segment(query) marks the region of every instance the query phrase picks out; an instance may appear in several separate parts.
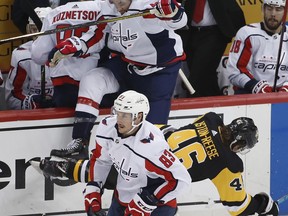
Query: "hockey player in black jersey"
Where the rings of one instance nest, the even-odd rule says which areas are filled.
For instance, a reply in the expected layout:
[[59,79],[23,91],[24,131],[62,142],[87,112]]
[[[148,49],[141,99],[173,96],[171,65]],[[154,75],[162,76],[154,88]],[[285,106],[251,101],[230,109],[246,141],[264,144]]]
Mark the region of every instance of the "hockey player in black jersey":
[[[192,124],[176,129],[168,125],[159,125],[160,130],[163,132],[172,152],[176,155],[187,169],[192,179],[192,183],[206,179],[210,179],[217,189],[222,203],[231,215],[252,215],[256,213],[260,215],[270,215],[277,216],[279,211],[277,203],[273,201],[270,195],[263,192],[257,194],[253,196],[246,192],[243,183],[242,174],[244,170],[242,160],[236,153],[247,153],[258,141],[258,130],[252,119],[244,117],[236,118],[229,125],[224,125],[223,121],[216,113],[210,112],[195,120]],[[40,167],[45,175],[51,177],[63,177],[71,179],[77,182],[87,182],[89,177],[88,173],[89,165],[88,161],[68,159],[67,161],[58,162],[45,159],[40,162]],[[115,178],[112,173],[106,183],[108,188],[113,188]],[[83,168],[86,172],[82,172]]]

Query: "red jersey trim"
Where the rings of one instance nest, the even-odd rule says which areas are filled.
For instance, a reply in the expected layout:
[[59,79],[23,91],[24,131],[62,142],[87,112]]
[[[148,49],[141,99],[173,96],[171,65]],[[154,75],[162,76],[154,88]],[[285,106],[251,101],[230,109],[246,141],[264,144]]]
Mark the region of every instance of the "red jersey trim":
[[77,103],[80,104],[84,104],[92,107],[96,109],[99,109],[99,104],[91,99],[83,97],[78,97]]
[[59,77],[51,77],[52,82],[54,86],[57,86],[66,84],[70,84],[74,85],[79,86],[80,81],[77,81],[68,76],[63,76]]

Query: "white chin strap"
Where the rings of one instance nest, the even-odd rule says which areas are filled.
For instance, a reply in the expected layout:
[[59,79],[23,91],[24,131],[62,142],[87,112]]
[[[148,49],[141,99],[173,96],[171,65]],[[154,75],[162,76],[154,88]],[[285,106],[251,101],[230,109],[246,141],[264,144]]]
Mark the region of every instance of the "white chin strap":
[[132,124],[132,128],[126,133],[129,134],[137,127],[139,126],[143,123],[143,119],[139,124],[134,124],[135,119],[134,121],[133,119]]
[[132,128],[126,133],[129,134],[135,129],[135,128],[139,126],[143,123],[144,119],[142,117],[142,121],[137,124],[135,124],[135,119],[138,117],[139,113],[138,113],[136,117],[136,115],[131,117],[135,118],[134,119],[132,122]]

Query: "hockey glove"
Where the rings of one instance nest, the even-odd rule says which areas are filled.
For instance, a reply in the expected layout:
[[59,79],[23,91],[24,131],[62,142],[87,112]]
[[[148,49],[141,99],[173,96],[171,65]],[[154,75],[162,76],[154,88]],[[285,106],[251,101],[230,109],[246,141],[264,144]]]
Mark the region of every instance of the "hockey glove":
[[284,85],[283,86],[278,88],[277,91],[280,92],[288,92],[288,83],[284,83]]
[[253,94],[264,93],[268,93],[273,91],[273,88],[270,86],[269,85],[267,81],[263,80],[262,80],[257,83],[256,84],[253,88],[252,91]]
[[158,2],[156,4],[156,9],[155,16],[159,17],[160,18],[166,18],[177,19],[179,17],[178,15],[177,18],[175,18],[173,17],[177,14],[178,10],[179,6],[180,7],[177,1],[175,0],[158,0]]
[[270,195],[267,194],[263,192],[258,194],[257,193],[254,197],[259,203],[259,207],[257,211],[258,214],[261,215],[267,215],[278,216],[279,212],[279,208],[277,203],[273,201],[273,200]]
[[46,95],[46,100],[44,101],[42,101],[41,95],[36,94],[33,94],[26,96],[22,102],[21,107],[21,109],[26,110],[36,109],[41,108],[45,108],[52,107],[53,105],[51,96]]
[[73,56],[74,57],[78,57],[87,51],[87,46],[86,46],[84,41],[81,41],[78,37],[74,36],[70,38],[69,38],[62,42],[56,45],[50,52],[48,56],[48,64],[50,67],[54,67],[58,64],[61,59]]
[[136,194],[133,199],[128,205],[128,206],[125,210],[124,216],[131,216],[129,215],[136,216],[150,216],[153,210],[157,208],[157,203],[159,203],[159,200],[152,194],[145,190],[143,190],[140,194]]
[[104,216],[106,215],[105,211],[102,210],[101,201],[102,191],[100,186],[101,185],[96,182],[88,182],[85,189],[83,193],[85,198],[84,201],[85,206],[85,210],[88,216],[96,216],[94,215],[100,216]]
[[221,90],[222,95],[228,95],[229,94],[228,87],[229,86],[224,86]]

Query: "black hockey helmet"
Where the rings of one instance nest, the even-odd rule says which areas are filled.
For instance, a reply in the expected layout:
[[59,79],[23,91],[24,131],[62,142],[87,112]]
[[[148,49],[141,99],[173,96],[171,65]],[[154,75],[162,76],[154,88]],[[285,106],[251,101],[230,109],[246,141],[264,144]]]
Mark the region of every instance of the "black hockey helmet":
[[249,149],[253,148],[258,141],[258,129],[254,122],[251,118],[243,117],[242,117],[234,119],[229,125],[227,125],[231,130],[231,138],[230,149],[235,152],[248,153],[244,151]]

